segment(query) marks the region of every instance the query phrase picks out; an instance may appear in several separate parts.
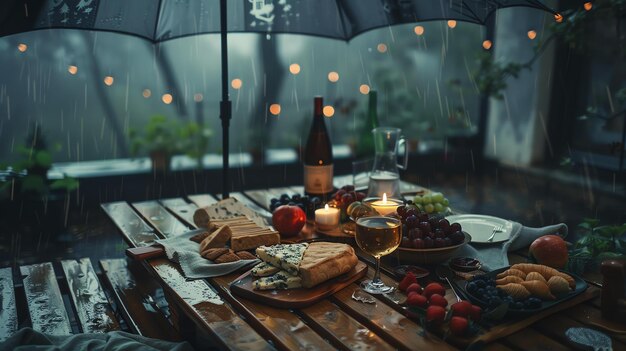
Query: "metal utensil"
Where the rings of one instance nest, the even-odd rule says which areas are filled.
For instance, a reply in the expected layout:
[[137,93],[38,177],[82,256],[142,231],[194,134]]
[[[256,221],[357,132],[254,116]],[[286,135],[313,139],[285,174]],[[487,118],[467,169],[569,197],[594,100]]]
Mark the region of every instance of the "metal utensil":
[[612,351],[612,343],[611,338],[607,335],[601,332],[588,328],[578,328],[571,328],[567,329],[565,333],[568,339],[577,344],[590,347],[595,351]]
[[438,278],[446,282],[450,287],[454,294],[457,301],[467,300],[466,296],[460,291],[460,287],[448,277],[454,276],[454,273],[447,267],[443,265],[438,265],[435,270]]
[[492,242],[494,239],[496,233],[504,231],[503,230],[503,226],[499,225],[494,227],[490,236],[487,240],[487,242]]

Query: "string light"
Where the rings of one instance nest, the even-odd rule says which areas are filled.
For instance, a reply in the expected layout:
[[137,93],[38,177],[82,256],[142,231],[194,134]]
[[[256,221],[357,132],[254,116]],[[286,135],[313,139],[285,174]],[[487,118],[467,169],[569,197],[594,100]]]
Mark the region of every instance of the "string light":
[[280,104],[271,104],[269,108],[269,110],[271,114],[276,116],[280,114],[281,110],[281,108]]
[[68,68],[68,72],[72,75],[78,74],[77,73],[78,69],[77,66],[73,65],[69,65]]
[[114,78],[111,76],[106,76],[104,79],[104,81],[105,85],[109,86],[113,85],[114,81]]
[[563,21],[563,17],[560,13],[556,13],[554,16],[555,20],[557,23],[561,23]]
[[492,46],[492,42],[489,40],[484,40],[482,44],[482,46],[485,50],[489,50]]
[[295,75],[299,74],[301,70],[300,64],[294,63],[289,66],[289,68],[290,72]]
[[387,45],[383,43],[381,43],[377,45],[377,50],[381,53],[385,53],[387,50]]
[[535,39],[537,34],[536,31],[532,30],[529,30],[527,34],[529,39],[533,40]]
[[231,84],[232,88],[237,90],[241,88],[242,86],[242,80],[238,78],[236,78],[232,80]]
[[324,106],[323,111],[324,116],[328,117],[329,118],[333,116],[335,111],[333,106],[327,105],[328,106]]
[[194,100],[195,102],[199,102],[203,101],[203,95],[201,93],[198,93],[194,94]]
[[142,93],[143,97],[145,98],[149,98],[151,95],[151,90],[149,89],[144,89]]
[[334,83],[338,81],[339,79],[339,74],[337,72],[333,71],[332,71],[328,73],[328,79],[329,81]]
[[455,28],[457,24],[457,21],[455,20],[448,20],[447,23],[448,27],[451,28]]
[[360,84],[359,90],[361,94],[366,95],[370,92],[370,87],[366,84],[362,84],[361,86]]
[[171,94],[167,93],[162,95],[162,99],[163,103],[167,104],[171,104],[173,100],[173,96]]
[[415,26],[414,29],[415,34],[419,36],[423,35],[425,30],[423,26]]
[[28,47],[26,44],[22,43],[20,43],[19,45],[18,43],[17,49],[18,47],[18,51],[22,52],[22,53],[27,51]]
[[588,2],[584,3],[584,8],[586,11],[590,11],[591,10],[593,6],[591,2]]

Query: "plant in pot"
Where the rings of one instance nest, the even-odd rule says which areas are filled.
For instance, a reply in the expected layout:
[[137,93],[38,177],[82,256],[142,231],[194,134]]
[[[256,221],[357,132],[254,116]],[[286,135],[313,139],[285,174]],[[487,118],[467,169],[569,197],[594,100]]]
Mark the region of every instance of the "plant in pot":
[[[39,127],[35,126],[30,133],[25,145],[17,147],[17,154],[21,157],[11,165],[0,165],[0,169],[6,170],[4,174],[0,174],[0,207],[2,212],[10,222],[5,224],[12,226],[17,226],[19,230],[24,227],[35,227],[39,226],[43,229],[54,231],[67,226],[67,220],[71,196],[79,186],[78,180],[64,175],[61,179],[48,180],[48,172],[52,165],[52,153],[45,140]],[[60,145],[53,146],[56,151],[60,150]]]
[[194,122],[182,123],[177,120],[168,118],[162,115],[156,115],[151,117],[141,133],[134,129],[129,130],[129,136],[131,140],[131,151],[134,156],[141,152],[145,152],[149,154],[152,164],[154,170],[168,171],[170,166],[171,157],[176,154],[186,154],[197,159],[199,168],[201,165],[201,158],[207,149],[211,131]]

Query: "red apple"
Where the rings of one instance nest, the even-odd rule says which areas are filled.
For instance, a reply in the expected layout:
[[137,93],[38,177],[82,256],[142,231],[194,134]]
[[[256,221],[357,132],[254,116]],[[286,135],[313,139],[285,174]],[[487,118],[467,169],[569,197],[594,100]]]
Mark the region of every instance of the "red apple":
[[281,236],[295,236],[300,232],[306,223],[306,214],[299,206],[283,205],[274,210],[272,217],[272,223],[275,229],[279,232]]
[[540,264],[546,265],[555,268],[564,268],[568,260],[568,250],[566,242],[558,235],[545,235],[534,240],[530,247],[529,252],[530,256],[534,257],[536,261]]

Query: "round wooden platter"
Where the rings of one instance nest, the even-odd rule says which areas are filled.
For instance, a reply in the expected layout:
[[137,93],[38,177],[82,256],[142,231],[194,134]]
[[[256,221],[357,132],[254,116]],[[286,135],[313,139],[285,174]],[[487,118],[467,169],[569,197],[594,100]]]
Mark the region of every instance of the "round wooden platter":
[[353,282],[363,277],[367,272],[367,265],[360,260],[351,271],[311,288],[304,288],[281,290],[257,290],[253,289],[253,281],[258,279],[252,275],[250,270],[231,282],[230,287],[231,292],[235,295],[278,308],[303,308],[329,296],[342,289],[348,286]]

